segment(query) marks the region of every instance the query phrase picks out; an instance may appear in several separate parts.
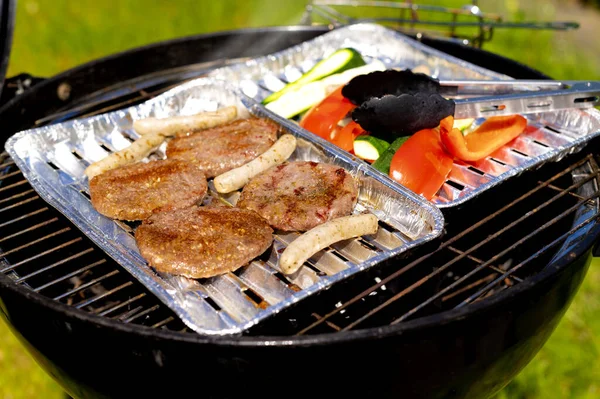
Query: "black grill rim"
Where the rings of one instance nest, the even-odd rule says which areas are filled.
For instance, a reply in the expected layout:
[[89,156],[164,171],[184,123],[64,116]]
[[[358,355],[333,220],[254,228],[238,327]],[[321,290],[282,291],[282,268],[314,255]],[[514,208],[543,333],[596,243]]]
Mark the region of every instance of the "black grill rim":
[[[153,328],[141,325],[126,324],[76,309],[14,284],[8,276],[0,274],[0,288],[8,290],[51,311],[94,325],[113,329],[126,333],[158,339],[173,340],[195,344],[207,344],[226,347],[254,347],[273,346],[277,347],[326,345],[354,341],[368,340],[400,335],[405,332],[415,332],[447,324],[499,308],[509,299],[525,298],[533,288],[562,274],[570,265],[583,257],[591,258],[591,252],[600,235],[600,223],[594,219],[589,233],[569,253],[562,248],[557,252],[552,267],[546,267],[541,272],[506,291],[496,294],[482,302],[471,304],[466,308],[455,309],[393,325],[333,333],[293,336],[206,336],[193,333],[186,333]],[[210,38],[221,34],[255,32],[294,31],[294,30],[324,32],[328,30],[320,27],[293,26],[289,27],[255,28],[179,38],[142,47],[115,54],[105,58],[87,63],[57,75],[41,83],[24,95],[12,100],[0,109],[0,114],[5,110],[19,104],[23,97],[35,96],[35,91],[47,85],[52,86],[74,73],[81,72],[88,68],[97,66],[107,60],[114,60],[125,54],[133,54],[141,50],[155,48],[195,38]],[[521,69],[521,65],[509,59],[482,50],[466,49],[468,53],[489,55],[503,60],[508,64]],[[547,78],[541,73],[526,67],[527,71],[536,72],[538,78]],[[7,314],[0,300],[0,307],[10,322],[10,314]],[[437,39],[428,39],[430,43]]]
[[[24,99],[33,99],[28,105],[35,103],[37,93],[42,97],[52,92],[55,103],[60,104],[55,94],[60,84],[64,82],[81,87],[86,86],[85,80],[101,71],[110,69],[111,63],[120,62],[126,58],[134,58],[146,52],[151,53],[189,42],[208,42],[226,40],[231,37],[242,37],[246,35],[271,35],[281,33],[297,32],[301,34],[305,34],[312,38],[330,31],[328,27],[318,26],[290,25],[292,26],[277,26],[254,28],[246,28],[235,30],[227,30],[204,34],[185,36],[133,48],[119,52],[81,64],[42,81],[36,84],[23,95],[15,97],[4,104],[0,104],[0,120],[13,128],[10,118],[2,120],[4,116],[15,108],[19,109]],[[113,84],[128,80],[133,77],[123,77],[119,79],[105,72],[103,88],[109,87]],[[77,90],[73,90],[71,97],[60,105],[64,106],[81,100],[81,98],[93,93],[89,91],[78,97]],[[215,61],[221,59],[220,54],[216,53],[202,54],[197,62]],[[163,68],[176,67],[180,65],[170,65],[177,61],[169,59],[161,60]],[[138,76],[149,72],[139,70],[143,67],[138,65],[137,69],[133,68]],[[22,111],[28,113],[33,111],[26,108]],[[5,138],[0,138],[0,142],[4,145]],[[242,53],[247,50],[251,53],[251,49],[241,49]],[[21,117],[28,116],[22,112]],[[225,50],[220,53],[228,54]],[[92,82],[89,86],[93,85],[97,82]]]
[[199,344],[209,344],[219,346],[261,347],[266,346],[303,346],[326,345],[354,341],[377,339],[401,334],[405,332],[413,332],[451,323],[459,319],[463,320],[486,312],[490,312],[499,307],[510,298],[516,300],[528,296],[529,291],[564,272],[570,265],[582,257],[591,257],[591,252],[600,235],[600,224],[598,220],[591,222],[593,225],[589,234],[570,251],[566,251],[562,247],[557,254],[554,263],[536,275],[503,292],[497,294],[485,300],[460,309],[455,309],[405,322],[394,325],[332,333],[294,336],[229,336],[217,337],[152,328],[147,326],[121,323],[111,319],[98,316],[66,305],[12,283],[8,276],[0,274],[0,288],[9,290],[52,311],[89,323],[129,333],[150,337]]
[[0,93],[1,95],[4,82],[6,77],[5,75],[8,67],[9,59],[12,43],[15,19],[16,1],[4,1],[0,3]]
[[[227,347],[257,347],[272,346],[277,347],[326,345],[354,341],[363,341],[401,335],[405,333],[414,333],[452,323],[458,320],[465,321],[487,312],[493,313],[495,309],[501,308],[509,301],[525,301],[531,297],[529,292],[548,281],[556,278],[568,269],[571,265],[584,257],[588,267],[595,246],[600,240],[600,215],[596,214],[595,218],[590,223],[590,232],[570,250],[565,250],[566,242],[556,251],[553,262],[547,265],[542,271],[507,290],[484,300],[459,309],[454,309],[393,325],[331,333],[323,333],[311,335],[264,335],[246,336],[240,335],[222,336],[207,336],[194,333],[157,329],[142,325],[122,323],[77,309],[46,297],[16,284],[6,275],[0,273],[0,290],[7,289],[49,310],[81,321],[127,333],[158,339],[172,340],[196,344],[206,344]],[[0,308],[10,321],[10,316],[3,307],[0,300]],[[595,211],[600,210],[600,202],[596,201]],[[585,184],[597,184],[598,180],[593,180]],[[578,212],[587,206],[583,204],[578,208]],[[574,220],[573,227],[582,220]],[[572,159],[569,157],[562,162],[567,162]],[[594,157],[587,162],[595,162]]]

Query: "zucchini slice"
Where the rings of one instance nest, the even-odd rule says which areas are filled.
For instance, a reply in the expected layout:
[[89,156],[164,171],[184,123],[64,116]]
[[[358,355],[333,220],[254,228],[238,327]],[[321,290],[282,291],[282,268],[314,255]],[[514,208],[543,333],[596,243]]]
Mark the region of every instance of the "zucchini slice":
[[355,139],[353,144],[354,152],[359,158],[372,161],[376,160],[389,148],[390,144],[387,142],[376,137],[368,135],[361,135]]
[[266,108],[285,118],[292,118],[306,111],[312,107],[318,104],[332,92],[340,86],[344,85],[354,77],[363,74],[385,69],[385,65],[380,60],[375,60],[368,64],[331,75],[320,80],[307,83],[291,89],[284,93],[277,99],[265,105]]
[[457,128],[462,132],[463,132],[473,124],[474,120],[473,118],[468,118],[464,119],[455,119],[454,121],[453,128]]
[[288,84],[282,89],[268,96],[262,103],[265,105],[279,98],[283,94],[301,85],[319,80],[330,75],[337,73],[366,64],[363,58],[355,49],[349,48],[344,48],[336,51],[328,57],[320,61],[301,77],[295,81]]
[[300,86],[296,89],[283,94],[276,100],[265,105],[266,108],[283,117],[289,119],[307,110],[324,99],[327,95],[325,85],[323,85],[321,81],[316,81]]

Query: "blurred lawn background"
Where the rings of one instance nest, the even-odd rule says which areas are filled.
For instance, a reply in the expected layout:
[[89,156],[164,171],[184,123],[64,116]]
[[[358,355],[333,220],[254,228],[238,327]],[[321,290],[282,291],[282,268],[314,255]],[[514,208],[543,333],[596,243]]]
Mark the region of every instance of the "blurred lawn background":
[[[50,76],[90,60],[130,48],[172,38],[214,31],[258,26],[299,24],[304,10],[306,0],[226,0],[214,1],[182,0],[170,1],[122,0],[118,2],[103,0],[18,0],[15,34],[8,76],[23,72],[39,76]],[[600,398],[600,268],[600,259],[594,259],[586,280],[562,322],[543,349],[515,380],[498,395],[497,399]],[[600,12],[591,8],[583,8],[578,1],[506,0],[481,0],[478,5],[485,11],[498,12],[510,21],[539,20],[577,21],[582,25],[578,31],[560,32],[498,29],[492,41],[484,45],[484,49],[504,55],[536,68],[557,79],[600,79],[600,43],[597,39],[596,28],[600,23]],[[64,398],[61,389],[36,365],[4,324],[0,323],[0,398]],[[462,6],[469,1],[431,1],[414,2],[451,6]]]

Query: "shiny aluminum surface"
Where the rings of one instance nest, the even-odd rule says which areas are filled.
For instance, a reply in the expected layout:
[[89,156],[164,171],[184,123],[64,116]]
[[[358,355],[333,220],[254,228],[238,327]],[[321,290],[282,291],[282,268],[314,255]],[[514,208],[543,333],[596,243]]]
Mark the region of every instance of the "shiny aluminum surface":
[[589,109],[597,105],[600,101],[600,82],[580,82],[567,89],[534,91],[496,95],[486,95],[464,99],[455,100],[455,111],[454,115],[455,119],[477,118],[502,115],[527,114],[538,114],[542,112],[571,111]]
[[[264,258],[258,259],[235,272],[208,279],[196,280],[155,272],[140,255],[134,237],[135,224],[116,222],[98,213],[89,200],[88,182],[84,172],[87,165],[104,157],[109,153],[129,146],[138,135],[132,128],[133,121],[145,117],[163,117],[213,110],[223,106],[236,105],[241,116],[255,115],[270,118],[281,124],[281,119],[259,107],[226,82],[214,79],[201,78],[181,85],[147,102],[125,109],[84,119],[70,121],[21,132],[14,135],[7,141],[6,148],[24,175],[41,197],[67,217],[102,249],[142,283],[181,318],[185,324],[198,333],[219,335],[239,333],[296,302],[360,271],[371,267],[441,235],[443,226],[443,217],[438,209],[402,187],[389,181],[336,148],[315,140],[303,130],[293,126],[284,126],[281,131],[293,134],[298,138],[298,146],[291,159],[333,163],[344,168],[355,178],[359,188],[359,195],[355,213],[370,212],[376,215],[382,223],[377,235],[337,243],[330,248],[316,254],[296,274],[284,276],[279,272],[278,259],[281,251],[297,234],[276,234],[273,245]],[[164,158],[165,143],[149,159]],[[221,197],[233,205],[237,199],[237,193]]]
[[[282,88],[286,83],[297,79],[319,61],[342,47],[351,47],[357,50],[368,63],[376,59],[384,63],[387,68],[413,69],[424,72],[441,81],[493,80],[510,81],[510,77],[488,70],[429,47],[394,30],[372,23],[361,23],[337,28],[316,38],[279,52],[211,71],[211,76],[222,78],[239,86],[244,93],[259,103],[270,94]],[[600,135],[600,113],[597,109],[552,111],[523,115],[528,118],[529,125],[524,133],[519,137],[486,158],[474,164],[455,163],[445,183],[431,201],[440,209],[460,205],[513,176],[540,166],[549,161],[558,161],[568,154],[578,151],[591,139]],[[482,123],[485,118],[477,118],[474,127]],[[294,121],[287,121],[288,125],[295,125]],[[364,161],[365,167],[370,168]]]

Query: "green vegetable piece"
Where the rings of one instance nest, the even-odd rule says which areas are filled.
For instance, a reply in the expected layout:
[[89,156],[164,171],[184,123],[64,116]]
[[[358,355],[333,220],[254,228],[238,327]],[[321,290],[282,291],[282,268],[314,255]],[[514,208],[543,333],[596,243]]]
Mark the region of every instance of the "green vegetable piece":
[[387,175],[389,175],[389,172],[392,159],[397,150],[406,142],[410,136],[405,136],[395,139],[391,144],[380,156],[372,165],[374,168]]
[[328,57],[320,61],[306,73],[297,80],[288,84],[282,89],[277,92],[273,93],[263,100],[262,104],[265,105],[277,99],[283,94],[290,90],[298,87],[310,82],[316,81],[336,73],[342,72],[349,69],[365,65],[365,61],[357,51],[351,48],[344,48],[335,52]]
[[367,135],[362,135],[357,137],[354,141],[354,153],[359,157],[366,160],[376,160],[388,149],[390,145],[388,142],[373,136]]

